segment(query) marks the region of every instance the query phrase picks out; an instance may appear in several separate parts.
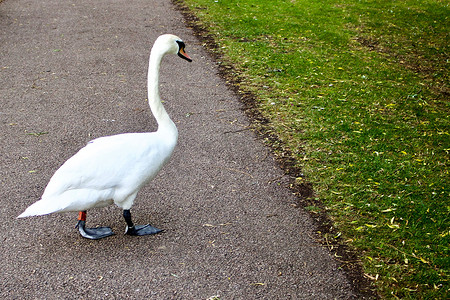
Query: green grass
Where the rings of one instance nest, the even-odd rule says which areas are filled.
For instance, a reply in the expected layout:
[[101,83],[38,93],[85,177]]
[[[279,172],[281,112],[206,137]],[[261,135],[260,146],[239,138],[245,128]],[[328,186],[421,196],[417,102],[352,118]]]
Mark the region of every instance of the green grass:
[[294,157],[304,176],[298,178],[299,185],[305,181],[313,183],[316,197],[324,207],[307,207],[312,214],[324,208],[339,232],[339,239],[359,251],[365,272],[384,298],[424,299],[444,299],[449,297],[450,191],[449,173],[450,129],[448,96],[450,5],[448,1],[288,0],[282,1],[182,0],[214,39],[225,64],[233,66],[240,90],[254,94],[260,112],[270,121],[270,129]]

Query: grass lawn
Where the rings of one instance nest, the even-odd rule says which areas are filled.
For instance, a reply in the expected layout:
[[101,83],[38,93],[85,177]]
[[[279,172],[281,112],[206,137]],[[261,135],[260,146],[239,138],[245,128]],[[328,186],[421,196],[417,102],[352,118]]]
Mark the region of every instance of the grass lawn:
[[259,112],[269,121],[264,130],[276,136],[282,145],[275,148],[280,157],[287,151],[302,171],[295,180],[297,185],[312,184],[315,193],[306,209],[313,213],[326,213],[333,222],[336,234],[329,237],[358,250],[366,277],[370,278],[382,297],[409,299],[449,299],[450,192],[449,171],[450,132],[449,85],[450,3],[446,1],[328,0],[276,0],[268,1],[246,0],[179,0],[198,18],[198,22],[214,40],[223,65],[230,67],[241,92],[253,95]]

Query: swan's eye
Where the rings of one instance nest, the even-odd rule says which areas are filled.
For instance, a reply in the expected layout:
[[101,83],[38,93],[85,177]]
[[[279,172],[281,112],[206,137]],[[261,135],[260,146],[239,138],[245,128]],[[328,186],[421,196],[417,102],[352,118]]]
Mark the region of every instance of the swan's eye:
[[179,47],[179,49],[184,49],[185,47],[185,43],[183,41],[179,40],[176,41]]

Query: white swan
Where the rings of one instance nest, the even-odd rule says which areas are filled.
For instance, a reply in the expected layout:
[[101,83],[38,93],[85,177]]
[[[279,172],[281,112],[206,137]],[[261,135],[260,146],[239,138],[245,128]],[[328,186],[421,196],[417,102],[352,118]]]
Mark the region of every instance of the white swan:
[[148,97],[150,108],[158,124],[157,132],[145,133],[128,133],[98,138],[90,142],[76,154],[69,159],[55,172],[47,186],[40,200],[28,207],[18,218],[48,214],[57,212],[80,211],[77,226],[81,235],[86,238],[97,239],[109,236],[114,234],[109,227],[85,228],[86,210],[96,207],[104,207],[113,203],[123,209],[123,215],[127,224],[126,234],[135,235],[144,235],[156,233],[162,231],[149,225],[135,226],[131,219],[130,209],[140,188],[153,178],[169,159],[177,142],[178,133],[176,127],[165,110],[160,100],[159,93],[159,69],[162,58],[167,54],[178,54],[181,58],[192,61],[186,52],[184,42],[176,36],[167,34],[159,37],[155,42],[150,54],[148,74]]

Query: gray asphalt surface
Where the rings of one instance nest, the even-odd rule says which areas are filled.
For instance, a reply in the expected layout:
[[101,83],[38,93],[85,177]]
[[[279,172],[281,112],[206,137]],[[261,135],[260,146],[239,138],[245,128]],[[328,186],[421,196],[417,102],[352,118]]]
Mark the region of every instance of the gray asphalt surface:
[[[0,293],[2,299],[205,299],[218,295],[223,299],[357,299],[344,273],[328,251],[314,240],[315,227],[307,213],[295,207],[296,199],[286,186],[288,181],[268,151],[248,128],[249,123],[242,111],[237,96],[229,90],[218,74],[217,67],[168,0],[105,1],[5,0],[0,3],[0,127],[0,216],[1,252]],[[149,51],[155,39],[162,33],[172,33],[182,37],[194,62],[189,63],[174,56],[166,57],[161,68],[161,94],[166,108],[179,129],[179,142],[172,159],[155,180],[141,190],[131,211],[136,224],[150,223],[166,232],[154,236],[136,237],[124,236],[125,223],[120,209],[113,206],[88,212],[87,225],[111,226],[117,235],[98,241],[82,239],[75,228],[77,212],[22,219],[15,218],[28,206],[37,200],[56,169],[90,140],[97,137],[119,133],[154,131],[156,127],[146,102],[146,76]]]

